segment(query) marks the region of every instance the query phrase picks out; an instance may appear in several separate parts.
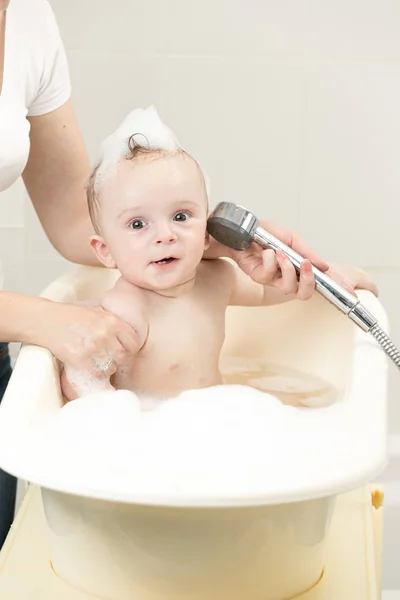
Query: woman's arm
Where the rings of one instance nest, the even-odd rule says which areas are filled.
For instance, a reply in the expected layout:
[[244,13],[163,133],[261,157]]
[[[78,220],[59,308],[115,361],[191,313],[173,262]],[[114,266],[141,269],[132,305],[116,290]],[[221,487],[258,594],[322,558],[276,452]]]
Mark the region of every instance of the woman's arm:
[[70,100],[58,109],[46,114],[29,118],[31,129],[30,135],[31,147],[28,161],[23,174],[23,179],[30,197],[46,234],[54,247],[67,259],[73,262],[89,265],[100,266],[89,244],[89,238],[93,231],[89,216],[84,185],[90,173],[90,162]]
[[131,354],[137,351],[138,341],[138,334],[133,327],[100,306],[83,306],[53,302],[47,299],[0,291],[0,341],[28,343],[48,348],[58,359],[74,368],[88,373],[95,377],[105,377],[101,367],[112,360],[108,373],[110,375],[129,358]]
[[20,294],[0,291],[0,342],[15,342],[39,344],[39,335],[35,335],[35,331],[37,327],[38,317],[45,307],[45,300]]

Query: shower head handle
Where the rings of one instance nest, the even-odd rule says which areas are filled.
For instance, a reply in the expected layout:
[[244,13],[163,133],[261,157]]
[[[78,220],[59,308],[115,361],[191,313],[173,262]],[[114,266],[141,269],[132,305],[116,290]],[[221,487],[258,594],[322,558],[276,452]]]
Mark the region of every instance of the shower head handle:
[[[226,202],[220,202],[208,218],[207,229],[210,235],[224,245],[236,250],[247,250],[253,241],[264,248],[269,248],[275,251],[280,250],[289,258],[299,274],[301,263],[306,259],[261,227],[257,217],[242,206]],[[362,306],[357,296],[352,294],[326,274],[312,265],[312,269],[315,279],[315,287],[318,292],[345,314],[365,331],[369,331],[376,323],[376,319]]]

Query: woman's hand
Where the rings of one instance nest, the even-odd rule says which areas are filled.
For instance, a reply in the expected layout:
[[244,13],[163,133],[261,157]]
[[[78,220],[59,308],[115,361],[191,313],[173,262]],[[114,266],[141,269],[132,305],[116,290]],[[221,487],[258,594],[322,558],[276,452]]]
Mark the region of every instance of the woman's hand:
[[37,329],[32,338],[38,340],[39,345],[48,348],[56,357],[70,368],[77,371],[87,373],[88,377],[103,380],[110,377],[130,356],[138,351],[139,345],[139,337],[134,328],[100,306],[91,307],[57,303],[45,301],[37,320]]
[[343,282],[353,290],[362,289],[372,292],[377,297],[379,291],[377,285],[370,274],[358,268],[351,265],[334,265],[325,273],[334,279],[343,286]]

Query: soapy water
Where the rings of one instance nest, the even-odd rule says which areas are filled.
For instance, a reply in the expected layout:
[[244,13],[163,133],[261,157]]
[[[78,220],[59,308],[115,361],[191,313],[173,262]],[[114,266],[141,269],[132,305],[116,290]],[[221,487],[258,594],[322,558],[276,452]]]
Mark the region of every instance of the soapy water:
[[[130,497],[151,498],[156,502],[190,499],[217,501],[226,498],[252,498],[279,489],[301,489],[327,477],[330,481],[340,479],[346,470],[357,468],[370,443],[370,434],[359,429],[359,412],[339,399],[338,392],[328,383],[310,375],[279,367],[267,367],[258,361],[231,359],[220,364],[226,384],[200,390],[185,391],[176,398],[165,400],[142,397],[124,390],[93,393],[66,404],[63,408],[45,416],[26,421],[27,427],[20,424],[19,433],[29,451],[30,471],[35,475],[29,480],[66,490],[117,498]],[[260,388],[273,391],[275,395],[237,382],[252,382]],[[307,394],[313,409],[298,408],[307,406]]]
[[238,357],[221,357],[220,367],[225,383],[247,385],[270,394],[274,396],[286,405],[310,408],[328,406],[337,400],[340,392],[330,383],[313,375],[280,365],[275,365],[255,359],[246,359]]

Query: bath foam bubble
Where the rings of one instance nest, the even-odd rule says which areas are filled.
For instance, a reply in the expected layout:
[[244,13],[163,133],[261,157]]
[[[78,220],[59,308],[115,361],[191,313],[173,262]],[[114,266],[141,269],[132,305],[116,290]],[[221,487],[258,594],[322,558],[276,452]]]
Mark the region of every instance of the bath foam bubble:
[[[137,108],[131,111],[112,134],[105,138],[101,144],[96,163],[98,167],[95,183],[95,189],[97,193],[108,178],[116,172],[118,166],[124,158],[130,155],[127,143],[133,134],[136,143],[150,150],[159,150],[169,152],[184,151],[172,129],[162,121],[156,108],[151,105],[145,109]],[[209,178],[200,164],[196,161],[202,171],[208,198],[210,194],[210,187]]]
[[146,109],[137,108],[131,111],[124,119],[115,131],[102,141],[97,162],[102,164],[98,170],[96,180],[96,188],[105,182],[109,175],[114,173],[122,158],[129,154],[128,146],[127,144],[130,137],[135,134],[135,141],[139,144],[149,149],[171,151],[182,149],[172,130],[165,124],[161,120],[154,106],[151,106]]
[[187,498],[218,500],[224,498],[254,498],[278,489],[302,489],[326,477],[331,481],[340,480],[344,471],[356,470],[370,443],[368,432],[358,431],[358,412],[341,403],[322,409],[304,410],[284,405],[273,396],[247,386],[223,385],[207,389],[186,391],[175,399],[143,403],[134,393],[123,390],[95,393],[71,402],[41,423],[19,431],[29,452],[30,465],[35,481],[54,483],[59,489],[116,498],[131,496],[157,501]]
[[94,392],[100,393],[106,389],[110,390],[112,386],[108,380],[97,378],[87,371],[82,371],[65,364],[64,366],[65,374],[69,383],[74,389],[77,394],[82,397]]

